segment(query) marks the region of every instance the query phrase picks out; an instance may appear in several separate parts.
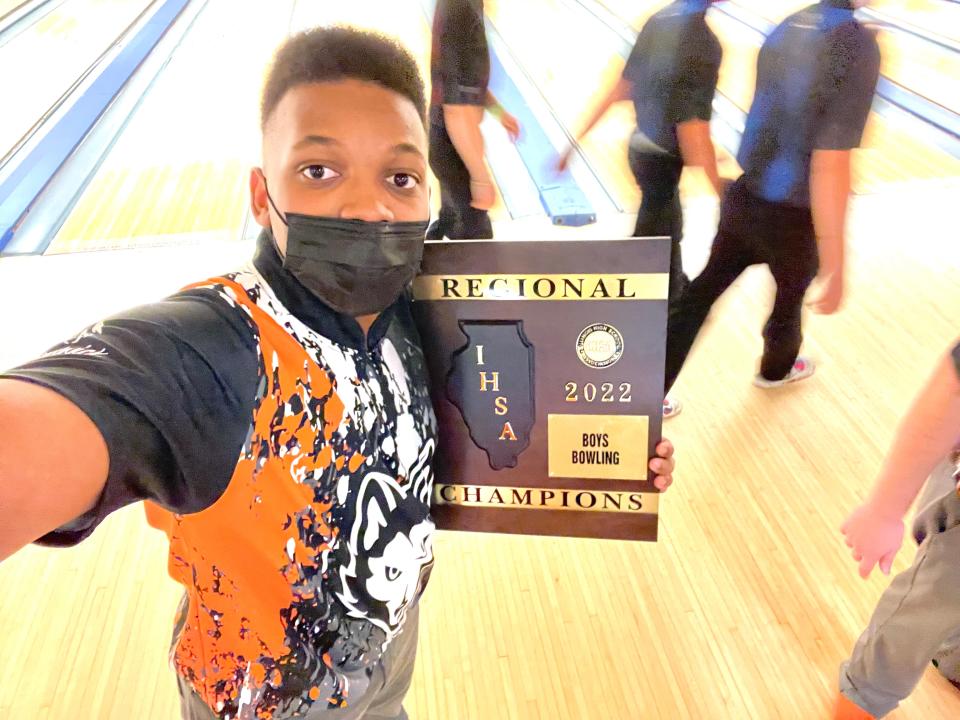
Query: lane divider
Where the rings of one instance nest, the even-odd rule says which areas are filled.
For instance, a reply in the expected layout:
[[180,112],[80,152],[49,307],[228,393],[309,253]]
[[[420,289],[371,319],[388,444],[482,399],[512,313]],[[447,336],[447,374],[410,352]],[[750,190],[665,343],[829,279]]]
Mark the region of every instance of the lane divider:
[[960,42],[947,37],[922,27],[908,22],[899,18],[895,18],[873,8],[863,7],[856,12],[875,25],[894,31],[914,36],[952,52],[960,52]]
[[517,144],[520,156],[540,194],[541,201],[547,214],[555,225],[582,226],[596,222],[596,212],[585,193],[569,170],[559,174],[554,170],[559,152],[549,138],[527,100],[505,68],[499,52],[491,49],[491,90],[518,119],[523,129],[523,134]]
[[166,0],[118,53],[72,107],[67,111],[0,185],[0,254],[10,242],[44,189],[88,134],[128,81],[192,0]]

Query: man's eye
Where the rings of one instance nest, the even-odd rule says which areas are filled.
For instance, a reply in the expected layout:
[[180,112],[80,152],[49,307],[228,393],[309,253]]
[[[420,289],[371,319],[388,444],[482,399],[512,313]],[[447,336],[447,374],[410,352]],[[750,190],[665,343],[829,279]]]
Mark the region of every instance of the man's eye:
[[310,165],[301,170],[302,174],[309,179],[314,180],[327,180],[339,176],[339,174],[327,167],[322,165]]
[[391,176],[391,180],[397,188],[404,189],[413,189],[419,185],[419,180],[413,175],[406,173],[396,173]]

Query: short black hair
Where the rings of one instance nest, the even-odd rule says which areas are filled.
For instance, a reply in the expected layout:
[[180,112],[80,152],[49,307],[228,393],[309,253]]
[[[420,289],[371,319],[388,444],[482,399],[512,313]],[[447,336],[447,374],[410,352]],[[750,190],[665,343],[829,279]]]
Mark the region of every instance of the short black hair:
[[415,106],[422,121],[426,127],[426,110],[424,84],[417,64],[411,53],[395,41],[381,34],[340,26],[314,28],[291,36],[279,48],[270,67],[261,98],[261,128],[265,127],[270,116],[287,92],[294,87],[305,84],[331,82],[352,79],[376,83],[409,99]]

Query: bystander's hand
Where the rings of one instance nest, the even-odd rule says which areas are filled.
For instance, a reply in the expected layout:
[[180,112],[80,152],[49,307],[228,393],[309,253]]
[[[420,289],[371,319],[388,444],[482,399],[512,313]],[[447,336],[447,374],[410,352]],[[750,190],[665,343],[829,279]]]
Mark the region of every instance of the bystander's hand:
[[859,563],[859,573],[864,579],[869,576],[876,564],[884,574],[889,574],[895,557],[902,544],[905,530],[902,517],[890,514],[874,504],[867,502],[854,510],[841,527],[847,546],[851,548],[853,560]]
[[844,294],[844,281],[841,273],[834,273],[818,277],[816,281],[815,296],[808,304],[816,313],[827,315],[835,313],[841,306]]
[[504,110],[500,113],[499,120],[501,124],[505,129],[513,142],[517,142],[519,140],[521,133],[521,127],[517,118]]

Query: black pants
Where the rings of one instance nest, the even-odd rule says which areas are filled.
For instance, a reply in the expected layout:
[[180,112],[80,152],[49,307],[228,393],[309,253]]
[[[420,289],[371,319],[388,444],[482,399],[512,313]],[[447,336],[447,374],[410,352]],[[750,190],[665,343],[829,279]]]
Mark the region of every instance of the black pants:
[[706,267],[687,287],[677,310],[668,320],[666,391],[672,386],[713,304],[749,265],[764,263],[768,265],[777,285],[774,306],[764,329],[764,350],[760,371],[763,377],[770,380],[783,379],[791,370],[802,343],[801,316],[803,298],[818,269],[818,254],[810,209],[768,202],[749,193],[742,177],[730,189],[722,203],[720,224]]
[[439,181],[441,192],[441,207],[438,219],[428,228],[427,239],[489,239],[494,236],[488,212],[471,207],[470,175],[447,132],[443,117],[442,106],[437,105],[430,108],[429,165]]
[[683,216],[679,193],[679,183],[683,168],[682,160],[668,155],[638,152],[631,148],[628,156],[629,164],[642,193],[641,205],[637,217],[633,237],[660,236],[669,236],[672,242],[671,253],[669,293],[669,306],[673,309],[689,281],[682,268],[681,243],[683,227]]

